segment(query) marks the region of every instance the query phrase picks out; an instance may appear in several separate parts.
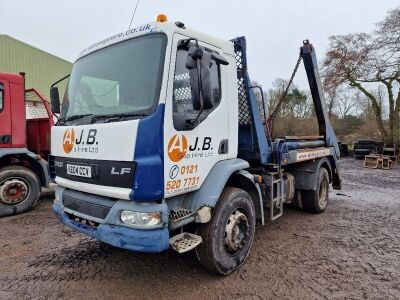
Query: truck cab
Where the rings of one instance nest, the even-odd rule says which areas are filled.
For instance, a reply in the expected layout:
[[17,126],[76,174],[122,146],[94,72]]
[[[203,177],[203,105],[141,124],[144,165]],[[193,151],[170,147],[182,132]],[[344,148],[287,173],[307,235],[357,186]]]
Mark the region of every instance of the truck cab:
[[19,148],[24,146],[26,141],[25,131],[26,127],[25,121],[22,123],[18,122],[22,119],[25,119],[24,85],[23,75],[15,74],[0,73],[0,115],[1,113],[0,122],[0,140],[1,148]]
[[53,124],[52,114],[48,103],[40,93],[34,89],[25,90],[24,73],[14,74],[0,72],[0,217],[6,216],[27,211],[35,205],[40,195],[41,187],[48,187],[48,166],[46,160],[50,152],[50,129]]
[[[271,221],[282,215],[283,203],[292,201],[315,212],[322,212],[326,207],[329,185],[338,178],[336,142],[329,120],[325,120],[322,135],[313,139],[302,138],[274,141],[266,133],[248,76],[244,38],[227,41],[186,28],[182,22],[171,23],[162,18],[155,22],[149,23],[105,39],[82,51],[75,62],[61,108],[60,119],[52,129],[50,167],[50,175],[57,185],[53,209],[61,221],[68,226],[116,247],[143,252],[161,252],[171,247],[181,253],[195,248],[201,262],[210,270],[227,275],[240,266],[247,256],[253,240],[256,220],[264,224],[265,212],[269,211]],[[59,98],[52,99],[56,111]]]

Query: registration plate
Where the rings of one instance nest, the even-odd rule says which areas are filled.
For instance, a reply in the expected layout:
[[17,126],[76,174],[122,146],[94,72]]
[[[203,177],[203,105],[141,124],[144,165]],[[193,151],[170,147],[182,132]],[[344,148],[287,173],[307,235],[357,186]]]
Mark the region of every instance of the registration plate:
[[70,175],[88,178],[90,178],[92,177],[91,172],[92,171],[90,166],[75,165],[71,164],[67,164],[67,174]]

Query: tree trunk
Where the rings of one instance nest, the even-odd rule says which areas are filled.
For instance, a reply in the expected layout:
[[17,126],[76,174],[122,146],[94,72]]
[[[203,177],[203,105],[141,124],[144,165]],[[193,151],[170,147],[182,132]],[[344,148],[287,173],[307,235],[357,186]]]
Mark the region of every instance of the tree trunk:
[[350,79],[350,85],[357,88],[365,95],[371,100],[371,102],[375,117],[378,128],[384,141],[388,143],[393,143],[393,140],[390,140],[387,132],[385,128],[383,123],[382,116],[381,108],[378,103],[377,99],[360,84],[353,79]]
[[387,81],[385,80],[381,80],[381,82],[385,85],[388,92],[389,108],[389,133],[390,143],[394,144],[395,140],[395,129],[396,131],[395,123],[397,118],[396,117],[395,108],[395,104],[393,92],[393,79],[391,79]]
[[396,100],[395,104],[394,113],[394,126],[396,131],[395,141],[396,143],[400,143],[400,80],[398,79],[397,81],[399,85],[399,89]]

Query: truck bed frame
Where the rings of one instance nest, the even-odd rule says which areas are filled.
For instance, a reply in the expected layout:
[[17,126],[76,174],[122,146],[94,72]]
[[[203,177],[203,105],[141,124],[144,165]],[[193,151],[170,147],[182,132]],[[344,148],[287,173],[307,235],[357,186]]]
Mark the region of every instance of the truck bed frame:
[[327,157],[334,170],[332,174],[333,186],[340,189],[340,182],[337,163],[340,154],[336,137],[323,104],[323,94],[322,89],[315,52],[313,46],[306,40],[300,50],[307,76],[318,122],[319,128],[319,136],[289,136],[274,139],[268,133],[264,126],[256,99],[247,70],[246,43],[245,37],[239,37],[232,40],[234,46],[237,70],[239,109],[239,136],[238,157],[243,159],[249,162],[252,169],[260,169],[264,174],[269,171],[273,172],[278,171],[284,167],[317,159]]

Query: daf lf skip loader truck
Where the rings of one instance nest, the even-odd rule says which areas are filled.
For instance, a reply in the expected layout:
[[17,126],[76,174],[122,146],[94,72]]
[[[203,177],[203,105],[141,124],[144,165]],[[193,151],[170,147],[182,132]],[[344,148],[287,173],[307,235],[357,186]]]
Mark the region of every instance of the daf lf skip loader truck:
[[[304,62],[319,125],[319,136],[272,138],[266,131],[247,70],[245,37],[227,41],[187,28],[180,22],[173,23],[160,16],[157,21],[129,30],[106,39],[82,51],[74,65],[62,104],[60,119],[52,129],[50,167],[50,175],[57,184],[54,209],[61,222],[100,241],[125,249],[144,252],[161,252],[171,247],[180,253],[194,249],[201,263],[210,270],[226,275],[238,268],[248,256],[254,237],[256,221],[263,224],[268,220],[274,220],[283,215],[284,203],[292,203],[305,210],[317,213],[323,212],[327,206],[330,183],[339,190],[341,184],[337,162],[339,151],[337,141],[325,110],[314,47],[307,41],[303,42],[300,55]],[[56,87],[51,90],[53,111],[61,110],[58,91]]]

